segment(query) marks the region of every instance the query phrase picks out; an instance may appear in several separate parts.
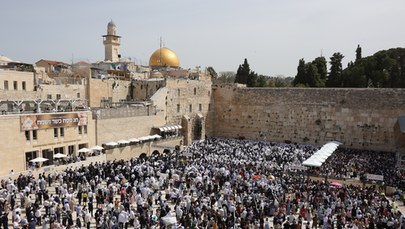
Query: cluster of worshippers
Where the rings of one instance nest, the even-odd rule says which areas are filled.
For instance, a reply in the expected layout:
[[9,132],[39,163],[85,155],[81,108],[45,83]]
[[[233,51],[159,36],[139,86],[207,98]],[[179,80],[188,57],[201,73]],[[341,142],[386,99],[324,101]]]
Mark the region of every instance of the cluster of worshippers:
[[[30,175],[21,175],[16,179],[1,180],[0,205],[1,224],[5,229],[12,222],[13,228],[74,228],[122,229],[133,228],[323,228],[405,228],[404,216],[388,198],[374,187],[335,185],[323,180],[319,181],[309,179],[302,171],[288,172],[285,168],[300,164],[316,152],[321,147],[317,146],[218,138],[210,138],[203,141],[195,142],[182,151],[175,151],[169,154],[155,154],[150,156],[96,163],[75,168],[71,167],[61,172],[42,173],[37,178]],[[333,169],[335,176],[346,175],[333,164],[341,163],[328,159],[326,166]],[[344,156],[362,161],[361,157],[368,158],[367,154],[357,154],[352,151]],[[364,173],[371,169],[373,164],[357,166],[357,172]],[[380,162],[378,166],[391,166],[390,161]],[[390,171],[388,167],[378,171]],[[380,160],[391,160],[383,157]]]

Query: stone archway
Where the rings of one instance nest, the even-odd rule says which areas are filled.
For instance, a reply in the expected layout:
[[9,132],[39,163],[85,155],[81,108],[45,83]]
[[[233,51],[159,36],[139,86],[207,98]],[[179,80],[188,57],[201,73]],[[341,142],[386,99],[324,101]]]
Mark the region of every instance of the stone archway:
[[152,156],[159,155],[160,155],[160,152],[158,150],[154,150],[152,153]]
[[142,159],[147,157],[147,154],[145,153],[141,153],[143,154],[139,154],[141,155],[138,157]]
[[170,154],[172,152],[168,149],[164,149],[163,152],[163,154]]

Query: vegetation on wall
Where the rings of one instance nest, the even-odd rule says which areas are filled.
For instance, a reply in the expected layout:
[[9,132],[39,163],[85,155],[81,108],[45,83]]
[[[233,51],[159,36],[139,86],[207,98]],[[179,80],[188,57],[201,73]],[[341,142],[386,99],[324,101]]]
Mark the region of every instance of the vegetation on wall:
[[297,87],[346,87],[363,88],[367,87],[382,88],[405,88],[405,48],[397,48],[380,51],[371,56],[362,58],[362,50],[359,44],[356,50],[356,60],[349,62],[347,67],[343,69],[342,65],[343,55],[338,52],[333,54],[329,61],[330,66],[328,74],[326,71],[326,59],[320,56],[311,62],[305,63],[304,59],[300,59],[297,69],[297,73],[292,84]]

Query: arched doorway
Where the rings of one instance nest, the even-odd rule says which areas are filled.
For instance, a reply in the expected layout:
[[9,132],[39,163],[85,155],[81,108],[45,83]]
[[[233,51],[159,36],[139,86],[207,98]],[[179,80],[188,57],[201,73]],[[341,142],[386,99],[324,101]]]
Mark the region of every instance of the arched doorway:
[[147,158],[147,154],[145,153],[141,153],[143,154],[140,154],[139,158],[142,159]]
[[160,154],[158,150],[154,150],[152,153],[152,156],[159,155]]
[[170,154],[172,152],[168,149],[164,149],[163,154]]
[[201,140],[202,134],[202,123],[200,118],[195,118],[194,120],[193,133],[194,137],[193,135],[193,140]]

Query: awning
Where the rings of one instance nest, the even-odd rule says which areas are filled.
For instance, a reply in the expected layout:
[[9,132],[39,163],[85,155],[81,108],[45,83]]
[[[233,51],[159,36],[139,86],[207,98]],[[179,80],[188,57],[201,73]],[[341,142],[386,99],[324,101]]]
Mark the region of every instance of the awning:
[[131,138],[129,139],[128,140],[128,141],[133,142],[139,142],[140,140],[136,138]]
[[342,143],[335,141],[331,141],[333,142],[329,142],[324,145],[314,154],[309,158],[302,163],[304,166],[319,167],[325,162],[327,158],[331,156],[333,153],[338,147],[338,146],[342,144]]
[[128,144],[131,142],[127,140],[120,140],[119,139],[118,144]]
[[105,144],[108,146],[116,146],[119,144],[115,142],[109,142]]
[[159,127],[159,130],[160,132],[173,131],[180,129],[182,129],[182,126],[180,125],[169,125],[171,126],[167,126]]
[[93,150],[103,150],[104,148],[100,146],[97,145],[91,148]]
[[82,148],[78,150],[79,153],[83,152],[84,153],[90,152],[91,150],[87,148]]

